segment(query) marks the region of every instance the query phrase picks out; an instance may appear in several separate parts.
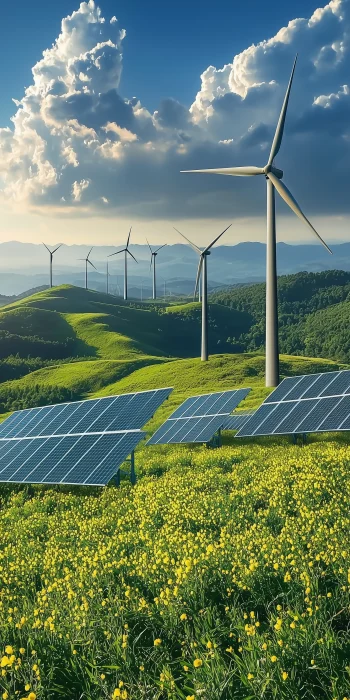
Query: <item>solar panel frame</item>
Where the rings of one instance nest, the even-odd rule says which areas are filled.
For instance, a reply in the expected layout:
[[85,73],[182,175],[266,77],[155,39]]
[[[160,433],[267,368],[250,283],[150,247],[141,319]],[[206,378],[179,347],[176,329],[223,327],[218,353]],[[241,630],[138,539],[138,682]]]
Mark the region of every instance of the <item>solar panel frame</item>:
[[[344,432],[350,430],[350,370],[336,370],[336,371],[286,378],[281,383],[265,400],[253,416],[238,432],[234,437],[246,437],[321,432]],[[334,418],[339,415],[338,424]]]
[[199,395],[187,399],[178,407],[149,440],[147,445],[193,442],[209,442],[215,433],[223,427],[224,420],[239,403],[246,397],[250,390],[248,387],[242,389],[230,390]]
[[[0,425],[0,440],[9,437],[32,437],[65,434],[98,432],[93,428],[97,422],[101,422],[102,416],[107,416],[114,404],[119,410],[108,422],[106,427],[97,431],[104,432],[108,429],[118,431],[125,428],[141,429],[150,419],[159,407],[170,395],[172,387],[162,388],[98,398],[32,408],[14,412]],[[79,417],[78,421],[74,420],[74,416]]]
[[111,396],[33,408],[14,412],[0,426],[0,482],[83,485],[104,486],[119,469],[121,464],[143,438],[145,434],[140,429],[153,415],[166,398],[171,394],[171,387]]
[[[105,486],[116,473],[126,458],[145,436],[145,432],[138,430],[105,433],[93,433],[76,435],[52,436],[37,436],[29,438],[12,438],[4,442],[12,443],[12,450],[8,451],[9,459],[5,460],[0,452],[0,483],[66,484],[73,485]],[[100,453],[99,463],[94,462],[89,471],[83,462],[95,447]],[[45,463],[50,457],[53,458],[51,469]],[[116,458],[109,462],[108,468],[105,462],[112,454]],[[85,478],[71,478],[77,472]],[[107,444],[108,450],[104,449],[105,455],[101,453]],[[78,465],[82,465],[82,470],[78,471]],[[70,457],[74,458],[69,466]]]

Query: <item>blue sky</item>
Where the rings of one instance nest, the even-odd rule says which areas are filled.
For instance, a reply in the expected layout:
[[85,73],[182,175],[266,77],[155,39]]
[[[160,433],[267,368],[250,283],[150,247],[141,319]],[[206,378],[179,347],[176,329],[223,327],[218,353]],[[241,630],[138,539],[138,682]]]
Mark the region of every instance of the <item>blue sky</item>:
[[[0,239],[40,240],[43,235],[67,242],[73,230],[76,242],[91,242],[98,226],[105,243],[133,222],[136,238],[150,235],[157,242],[173,239],[172,224],[180,225],[196,239],[200,234],[208,236],[225,222],[234,221],[229,240],[264,240],[265,193],[262,184],[241,179],[180,175],[180,169],[265,163],[295,53],[300,52],[287,120],[285,137],[277,165],[285,170],[289,187],[326,240],[346,240],[349,223],[346,178],[350,176],[350,119],[348,79],[350,72],[350,51],[348,40],[350,25],[349,0],[333,0],[327,5],[309,0],[276,2],[252,0],[243,3],[219,0],[212,5],[194,0],[180,0],[172,4],[153,0],[149,3],[139,0],[78,3],[66,0],[55,3],[21,1],[7,5],[0,28],[0,59],[3,65],[0,116],[0,199],[3,211]],[[309,234],[279,202],[280,239],[310,242]]]
[[[178,0],[174,3],[166,3],[162,0],[147,2],[143,0],[103,0],[99,3],[105,17],[115,15],[127,32],[124,49],[124,67],[120,90],[129,96],[137,95],[149,109],[155,109],[162,98],[171,96],[189,106],[193,100],[193,94],[199,89],[201,72],[210,64],[220,66],[232,60],[233,55],[273,34],[295,17],[308,16],[321,4],[316,0],[285,0],[281,2],[274,0],[248,0],[242,3],[235,0],[218,0],[211,6],[201,0]],[[21,99],[24,87],[31,83],[31,68],[41,57],[42,51],[54,42],[59,33],[62,18],[78,8],[79,3],[71,0],[62,0],[52,3],[45,0],[34,0],[30,4],[25,0],[15,3],[8,3],[0,27],[0,62],[8,67],[1,77],[3,99],[0,108],[1,124],[7,123],[13,113],[12,96]],[[8,63],[9,53],[13,59]],[[13,52],[15,45],[20,50]]]

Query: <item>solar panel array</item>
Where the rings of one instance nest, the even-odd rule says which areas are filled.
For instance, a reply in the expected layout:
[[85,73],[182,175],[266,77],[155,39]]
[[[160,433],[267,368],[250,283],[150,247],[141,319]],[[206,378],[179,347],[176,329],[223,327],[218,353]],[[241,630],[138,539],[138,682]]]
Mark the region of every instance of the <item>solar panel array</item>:
[[0,425],[0,482],[91,485],[105,486],[116,473],[120,466],[143,438],[144,434],[140,429],[152,416],[156,410],[170,394],[171,388],[162,389],[29,409],[15,412]]
[[146,444],[189,443],[196,442],[209,442],[217,430],[221,428],[225,419],[249,393],[250,389],[246,388],[237,390],[221,392],[191,397],[178,407],[166,422],[156,432]]
[[80,433],[101,432],[129,429],[140,429],[153,415],[155,411],[169,395],[172,390],[171,388],[161,389],[81,401],[60,404],[16,411],[0,425],[0,438],[45,436],[52,435]]
[[235,437],[278,434],[298,434],[314,432],[339,431],[350,430],[350,370],[345,370],[318,374],[297,376],[284,379],[240,430]]
[[222,430],[238,430],[252,417],[253,413],[238,413],[226,417],[222,426]]

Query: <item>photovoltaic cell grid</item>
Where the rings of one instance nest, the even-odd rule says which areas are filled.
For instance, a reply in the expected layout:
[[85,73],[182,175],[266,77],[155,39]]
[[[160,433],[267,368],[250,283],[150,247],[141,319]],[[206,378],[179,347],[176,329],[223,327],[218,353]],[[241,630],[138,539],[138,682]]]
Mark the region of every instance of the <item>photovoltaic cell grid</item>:
[[163,389],[50,406],[14,412],[0,427],[0,482],[91,485],[102,486],[107,484],[127,457],[144,437],[140,429],[169,395],[172,389]]
[[195,442],[209,442],[217,430],[222,427],[225,419],[249,393],[250,389],[246,388],[239,390],[220,392],[192,397],[186,400],[155,433],[146,444],[190,443]]
[[223,430],[238,430],[250,419],[253,414],[253,413],[238,414],[240,413],[235,414],[225,417],[222,427]]
[[345,370],[325,373],[286,378],[281,383],[267,398],[261,406],[239,431],[235,437],[239,437],[278,434],[290,434],[350,430],[350,370]]
[[5,439],[0,441],[0,482],[84,485],[95,486],[105,486],[116,473],[119,467],[145,435],[140,431],[125,432],[95,435],[89,434],[77,436],[45,437],[40,437],[17,439]]
[[168,397],[172,390],[170,387],[156,390],[106,397],[102,398],[54,405],[16,411],[0,425],[0,439],[14,437],[18,438],[25,437],[60,435],[126,430],[142,428],[153,415],[155,411]]

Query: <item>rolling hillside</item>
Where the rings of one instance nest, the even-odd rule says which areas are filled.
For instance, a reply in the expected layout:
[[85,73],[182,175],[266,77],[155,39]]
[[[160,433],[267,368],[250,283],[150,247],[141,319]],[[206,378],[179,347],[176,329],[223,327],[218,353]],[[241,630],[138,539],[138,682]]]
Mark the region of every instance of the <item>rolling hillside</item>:
[[[258,352],[239,353],[255,343],[254,337],[262,331],[262,313],[264,306],[264,285],[255,285],[226,292],[213,298],[224,303],[210,304],[210,361],[204,364],[197,359],[200,339],[200,306],[197,302],[174,306],[128,303],[107,295],[67,286],[46,290],[4,307],[0,313],[0,408],[2,412],[58,401],[78,399],[89,395],[127,392],[162,386],[174,386],[175,390],[168,406],[169,410],[190,392],[202,392],[239,386],[251,386],[253,390],[246,403],[247,408],[258,405],[266,395],[264,384],[264,356]],[[282,344],[286,345],[289,353],[281,357],[281,375],[286,375],[329,370],[348,360],[350,349],[348,335],[350,302],[342,301],[350,291],[350,273],[335,272],[322,275],[294,276],[280,280],[282,330]],[[339,300],[328,308],[313,309],[324,304],[327,296]],[[339,361],[311,359],[313,355],[323,356],[327,350],[327,356]]]

